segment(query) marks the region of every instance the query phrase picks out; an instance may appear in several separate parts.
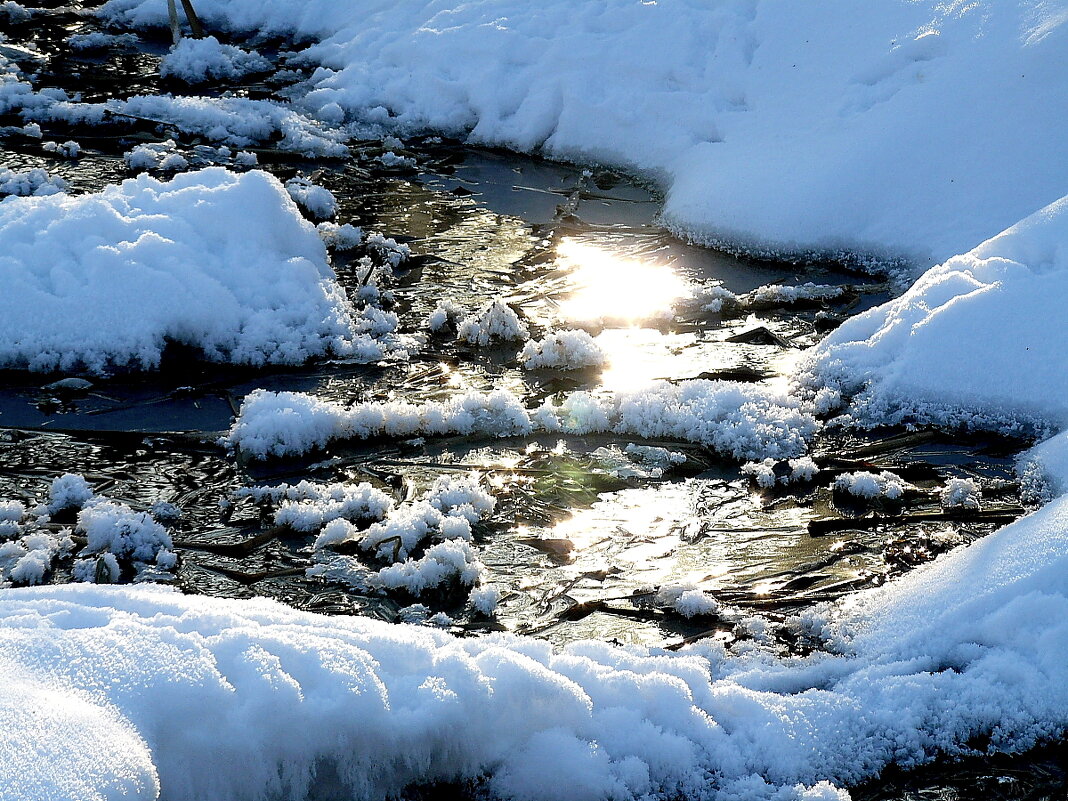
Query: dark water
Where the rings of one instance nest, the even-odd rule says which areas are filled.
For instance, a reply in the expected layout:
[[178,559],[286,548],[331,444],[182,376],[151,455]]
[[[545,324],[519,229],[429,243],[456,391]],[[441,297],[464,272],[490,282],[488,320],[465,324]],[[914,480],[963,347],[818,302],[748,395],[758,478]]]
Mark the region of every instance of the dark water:
[[[779,383],[799,350],[819,340],[825,320],[842,319],[889,297],[879,281],[829,264],[802,268],[738,259],[681,242],[657,225],[658,196],[625,176],[423,137],[403,143],[416,167],[386,170],[377,160],[381,142],[353,143],[351,159],[312,160],[260,147],[261,165],[285,180],[299,171],[332,190],[341,205],[338,220],[408,242],[414,254],[394,289],[402,333],[415,333],[438,300],[447,297],[470,309],[497,294],[521,307],[535,330],[580,323],[597,334],[611,361],[605,370],[574,373],[522,371],[508,352],[479,352],[433,342],[411,360],[362,365],[335,359],[291,369],[254,370],[202,363],[195,354],[174,347],[158,373],[89,378],[93,387],[79,392],[49,390],[57,375],[0,372],[0,499],[40,499],[58,473],[82,472],[97,491],[141,509],[166,500],[183,510],[172,531],[181,559],[176,581],[186,591],[230,597],[270,596],[304,609],[393,619],[412,598],[372,596],[303,575],[312,558],[312,537],[282,530],[250,549],[232,547],[270,531],[269,510],[246,501],[220,508],[238,487],[284,481],[369,481],[403,499],[445,474],[479,474],[498,499],[497,510],[475,532],[489,582],[506,590],[496,622],[468,618],[461,596],[447,593],[420,601],[455,618],[457,633],[499,627],[562,642],[588,638],[673,647],[692,637],[744,638],[751,635],[723,620],[686,620],[648,602],[656,588],[667,583],[693,583],[723,602],[767,617],[774,644],[786,651],[797,647],[780,623],[805,607],[881,582],[999,525],[978,519],[906,520],[938,511],[937,490],[949,477],[974,477],[984,485],[990,506],[1019,513],[1011,456],[1026,444],[940,432],[890,441],[902,431],[820,435],[812,452],[864,460],[864,469],[898,469],[919,489],[888,523],[812,536],[809,522],[859,513],[831,497],[827,481],[774,492],[760,491],[732,464],[695,445],[655,442],[687,457],[661,476],[635,470],[621,450],[635,438],[542,436],[508,440],[444,439],[413,443],[343,443],[298,460],[246,464],[215,444],[247,393],[256,388],[296,390],[339,401],[391,398],[420,402],[459,391],[505,387],[530,402],[568,391],[634,389],[654,379],[685,379],[739,367]],[[94,26],[77,8],[64,7],[7,31],[10,42],[33,42],[53,58],[38,80],[93,100],[183,88],[160,83],[156,67],[168,41],[162,37],[100,52],[73,54],[62,44],[66,36]],[[886,775],[854,791],[857,799],[1064,798],[1064,752],[1058,745],[1029,753]],[[177,132],[128,122],[92,128],[42,124],[46,139],[80,141],[83,157],[67,161],[13,131],[0,138],[2,164],[15,169],[41,166],[68,179],[74,192],[91,191],[129,176],[121,154],[139,143],[175,136]],[[650,296],[650,286],[683,288],[711,281],[739,294],[763,285],[831,284],[851,289],[841,300],[798,306],[776,305],[737,316],[678,313],[670,294]],[[249,97],[275,97],[280,84],[258,75],[257,82],[224,88]],[[352,292],[359,286],[350,258],[336,257],[339,280]],[[775,340],[730,341],[761,326],[774,333]],[[190,157],[203,142],[178,131],[179,146]],[[51,580],[70,580],[62,566]]]

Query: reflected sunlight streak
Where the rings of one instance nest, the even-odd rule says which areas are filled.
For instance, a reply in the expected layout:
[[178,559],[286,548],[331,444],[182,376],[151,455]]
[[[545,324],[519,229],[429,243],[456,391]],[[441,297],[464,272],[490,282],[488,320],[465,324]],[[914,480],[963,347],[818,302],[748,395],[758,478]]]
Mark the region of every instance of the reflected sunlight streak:
[[560,304],[559,311],[564,318],[578,322],[609,322],[633,325],[670,314],[673,303],[686,294],[687,283],[668,266],[629,258],[617,253],[571,239],[563,239],[557,247],[560,265],[570,269],[577,288],[570,298]]

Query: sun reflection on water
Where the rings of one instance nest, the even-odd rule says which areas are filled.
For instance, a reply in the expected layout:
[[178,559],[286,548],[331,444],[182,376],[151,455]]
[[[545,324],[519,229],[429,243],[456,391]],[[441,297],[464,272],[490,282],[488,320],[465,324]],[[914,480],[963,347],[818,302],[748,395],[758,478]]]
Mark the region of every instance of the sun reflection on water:
[[576,288],[572,296],[560,304],[560,316],[575,322],[632,325],[670,315],[673,304],[686,294],[687,282],[666,265],[637,259],[592,244],[564,238],[557,247],[559,263],[570,270]]

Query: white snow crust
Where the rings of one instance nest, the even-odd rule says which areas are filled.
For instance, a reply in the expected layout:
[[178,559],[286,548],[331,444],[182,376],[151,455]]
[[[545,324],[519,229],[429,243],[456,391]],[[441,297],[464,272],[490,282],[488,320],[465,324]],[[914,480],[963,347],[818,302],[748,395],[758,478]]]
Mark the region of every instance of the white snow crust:
[[[925,268],[968,249],[1064,194],[1068,170],[1063,131],[1068,105],[1068,84],[1062,78],[1068,19],[1059,4],[1025,0],[968,2],[886,0],[867,7],[861,16],[847,0],[826,0],[789,5],[763,0],[636,2],[632,0],[481,0],[459,4],[427,0],[202,0],[197,11],[212,24],[234,31],[292,34],[320,40],[305,53],[321,65],[303,102],[311,108],[339,107],[354,119],[401,132],[436,129],[486,143],[563,158],[621,164],[655,176],[667,188],[666,217],[672,224],[704,239],[780,251],[857,251],[908,257]],[[109,20],[136,25],[166,25],[166,6],[153,0],[111,0],[102,11]]]
[[0,336],[0,365],[44,370],[85,368],[96,372],[115,367],[156,368],[167,340],[195,346],[210,360],[252,364],[301,362],[330,353],[378,358],[378,344],[355,332],[351,306],[328,264],[324,247],[312,226],[302,220],[278,181],[262,172],[238,175],[213,167],[164,182],[145,175],[91,195],[9,199],[0,204]]

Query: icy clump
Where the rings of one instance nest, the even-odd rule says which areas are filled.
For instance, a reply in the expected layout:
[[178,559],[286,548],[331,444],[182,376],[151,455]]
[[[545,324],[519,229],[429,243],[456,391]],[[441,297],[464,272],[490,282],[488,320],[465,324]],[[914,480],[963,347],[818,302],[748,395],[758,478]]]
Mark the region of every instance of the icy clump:
[[43,132],[39,124],[35,123],[28,123],[21,128],[23,134],[31,138],[40,139],[43,137]]
[[169,139],[162,142],[139,145],[124,154],[123,158],[128,168],[135,173],[144,170],[157,170],[178,172],[189,168],[189,161],[180,153],[174,140]]
[[657,591],[656,600],[661,605],[670,607],[685,618],[713,615],[717,614],[721,608],[720,604],[712,597],[706,593],[689,585],[664,585]]
[[1050,332],[1047,321],[1061,318],[1068,295],[1068,196],[1031,215],[995,237],[927,272],[900,297],[848,320],[809,353],[799,372],[798,383],[807,389],[829,386],[854,399],[847,413],[863,424],[923,422],[972,428],[996,428],[1018,433],[1027,429],[1068,426],[1068,351],[1062,337]]
[[389,238],[378,232],[371,232],[367,237],[365,242],[368,252],[380,263],[388,264],[390,268],[396,269],[411,258],[411,249],[407,244],[399,243],[394,238]]
[[0,204],[0,267],[9,277],[10,290],[0,294],[0,365],[38,370],[72,370],[81,367],[97,372],[116,367],[155,368],[168,340],[195,346],[208,360],[250,364],[294,364],[331,353],[376,359],[381,352],[376,342],[355,332],[351,306],[328,264],[324,246],[311,225],[302,220],[278,180],[258,171],[237,175],[216,167],[162,182],[145,174],[91,195],[11,199]]
[[785,461],[771,458],[746,463],[741,468],[743,473],[751,477],[759,487],[771,488],[778,484],[787,485],[793,483],[811,482],[819,472],[819,466],[809,457],[805,456]]
[[846,473],[837,477],[833,486],[836,491],[850,494],[856,497],[868,499],[883,498],[890,500],[900,500],[911,486],[898,476],[888,471],[883,471],[878,474],[866,471],[859,471],[852,473]]
[[499,604],[503,597],[502,593],[498,588],[491,586],[481,586],[473,589],[469,596],[469,602],[474,610],[480,614],[487,617],[491,617],[495,615]]
[[7,536],[13,536],[21,531],[20,522],[26,514],[26,508],[24,504],[18,501],[4,501],[0,503],[0,537]]
[[354,520],[380,520],[390,512],[394,503],[390,496],[366,482],[355,484],[338,483],[326,485],[314,485],[307,482],[300,482],[299,499],[282,501],[274,516],[276,525],[284,525],[299,531],[308,532],[320,529],[324,524],[337,519]]
[[83,583],[112,584],[118,583],[121,575],[121,568],[115,555],[109,552],[105,552],[96,557],[79,559],[75,560],[72,570],[72,576],[75,581]]
[[954,478],[948,480],[940,495],[940,502],[944,509],[960,509],[972,511],[977,511],[981,509],[981,499],[982,493],[980,485],[973,479],[964,479]]
[[517,313],[501,299],[497,298],[486,305],[478,312],[463,319],[458,325],[457,338],[473,346],[484,347],[496,342],[521,342],[529,339],[529,329],[520,319]]
[[202,97],[159,95],[142,95],[123,100],[111,100],[104,104],[67,103],[44,99],[35,102],[34,108],[24,113],[38,120],[103,121],[105,109],[118,115],[127,114],[163,122],[190,136],[201,136],[209,141],[234,147],[245,148],[265,143],[279,136],[273,147],[314,157],[340,158],[350,154],[344,142],[348,138],[344,132],[329,128],[281,103],[237,97]]
[[350,250],[359,246],[363,239],[363,230],[348,223],[339,225],[331,222],[320,222],[316,227],[326,246],[335,250]]
[[823,301],[836,299],[842,296],[844,289],[839,286],[807,283],[799,286],[789,286],[772,284],[759,287],[739,298],[739,302],[746,307],[755,309],[794,304],[803,301]]
[[518,358],[526,369],[549,368],[567,370],[574,370],[602,366],[606,361],[606,355],[589,333],[581,330],[569,330],[552,333],[539,341],[528,341]]
[[127,505],[99,497],[85,506],[78,514],[77,529],[87,537],[86,551],[90,553],[108,552],[120,557],[145,562],[153,562],[161,550],[172,548],[171,538],[165,529],[147,513],[134,511]]
[[140,37],[134,34],[109,34],[99,31],[94,31],[89,33],[72,35],[67,39],[67,43],[74,51],[86,51],[101,50],[114,47],[129,47],[136,46],[140,41]]
[[310,214],[315,220],[325,220],[335,216],[339,207],[335,197],[330,191],[323,187],[316,185],[306,178],[300,177],[293,177],[286,182],[285,187],[290,196],[299,206]]
[[251,73],[267,71],[273,65],[260,54],[246,51],[236,47],[222,44],[213,35],[198,39],[183,37],[160,62],[160,75],[165,78],[172,77],[193,84],[216,80],[237,80]]
[[85,478],[80,474],[67,473],[56,478],[52,481],[49,492],[48,513],[52,515],[70,509],[81,509],[95,494]]
[[518,398],[509,392],[500,390],[489,393],[470,393],[443,401],[414,404],[396,401],[359,403],[349,407],[323,401],[302,393],[255,390],[244,399],[239,416],[226,437],[226,443],[248,454],[262,458],[302,453],[313,448],[321,448],[333,439],[387,437],[402,438],[420,435],[475,434],[506,436],[528,434],[532,429],[530,419]]
[[495,507],[497,501],[472,478],[444,476],[438,479],[420,498],[395,510],[382,522],[371,525],[363,534],[360,540],[361,547],[381,557],[392,554],[394,562],[405,558],[428,538],[435,537],[440,539],[470,541],[472,537],[471,525],[488,516]]
[[391,151],[388,151],[376,157],[376,161],[388,168],[395,168],[414,169],[418,166],[415,158],[404,156],[400,156]]
[[426,326],[432,334],[439,334],[457,330],[460,321],[463,317],[463,309],[456,303],[448,298],[439,301],[427,319]]
[[45,142],[42,146],[43,150],[70,159],[75,159],[80,155],[81,147],[79,143],[73,140],[69,140],[63,143],[51,142]]
[[371,577],[371,585],[393,590],[403,589],[416,597],[431,589],[437,589],[453,581],[469,587],[477,584],[484,568],[478,558],[477,550],[464,540],[447,540],[430,547],[421,558],[408,560],[383,568]]
[[68,188],[67,182],[59,176],[52,176],[42,168],[33,168],[22,171],[16,171],[0,166],[0,195],[23,196],[46,196],[65,192]]

